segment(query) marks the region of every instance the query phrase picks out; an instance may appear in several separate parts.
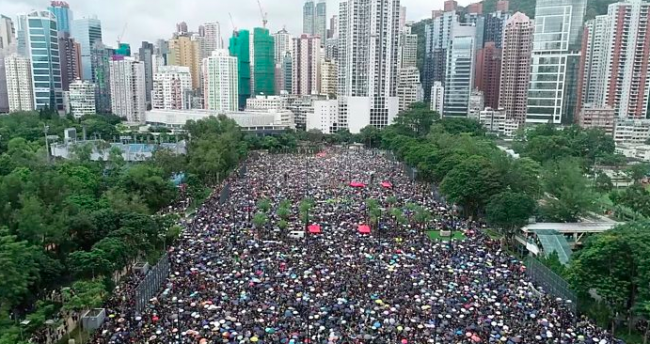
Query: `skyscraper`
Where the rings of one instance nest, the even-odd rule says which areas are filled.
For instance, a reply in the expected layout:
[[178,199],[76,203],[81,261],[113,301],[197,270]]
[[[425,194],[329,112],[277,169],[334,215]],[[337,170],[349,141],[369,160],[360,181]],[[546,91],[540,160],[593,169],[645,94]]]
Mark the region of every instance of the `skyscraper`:
[[71,83],[78,78],[81,78],[81,51],[80,44],[76,42],[73,38],[71,38],[69,33],[59,31],[58,39],[59,51],[59,57],[61,69],[61,73],[62,89],[68,92],[70,83]]
[[314,25],[313,34],[314,36],[318,36],[324,44],[327,37],[327,15],[326,4],[325,0],[319,0],[315,7]]
[[275,56],[274,63],[277,64],[281,63],[283,59],[287,52],[291,52],[293,45],[291,34],[284,28],[273,35],[274,39],[275,49]]
[[33,91],[36,109],[48,108],[63,111],[63,105],[60,60],[57,32],[57,21],[53,14],[48,11],[34,11],[26,15],[19,15],[18,20],[18,53],[30,59]]
[[221,35],[220,22],[208,22],[203,25],[204,29],[204,33],[202,37],[204,37],[205,41],[205,47],[207,56],[210,56],[212,52],[217,49],[223,49],[223,40]]
[[292,94],[300,95],[320,94],[321,74],[320,37],[316,36],[309,36],[304,33],[301,37],[293,39],[292,87]]
[[571,121],[574,113],[574,109],[577,98],[578,68],[583,19],[585,15],[587,0],[538,0],[536,4],[535,32],[533,41],[532,64],[528,96],[527,123],[559,123]]
[[275,43],[273,38],[270,34],[268,29],[264,28],[254,28],[253,44],[254,46],[254,93],[257,95],[261,94],[270,95],[275,95],[274,85],[275,87],[275,65],[274,61],[275,57],[274,48]]
[[112,110],[110,74],[110,63],[113,59],[113,49],[106,46],[98,40],[93,46],[91,50],[91,62],[95,68],[94,81],[95,79],[95,93],[96,111],[99,113],[110,113]]
[[443,116],[456,117],[466,117],[468,113],[468,105],[470,94],[473,89],[476,47],[475,35],[476,27],[457,24],[452,28],[452,35],[449,42],[445,72]]
[[315,4],[313,0],[307,0],[303,6],[303,31],[302,33],[310,35],[314,35],[315,12]]
[[511,119],[522,125],[525,123],[526,119],[528,88],[530,70],[532,46],[534,26],[533,21],[523,13],[517,12],[505,24],[503,36],[502,65],[501,70],[499,99],[498,108],[505,109],[507,119]]
[[229,54],[237,58],[238,91],[239,96],[238,103],[240,109],[245,108],[247,99],[251,97],[251,77],[250,54],[250,50],[249,31],[246,30],[234,31],[233,35],[230,39],[229,46]]
[[92,115],[96,113],[95,102],[95,85],[89,81],[77,79],[70,84],[69,91],[64,92],[64,100],[66,112],[72,114],[74,118],[78,119],[86,115]]
[[169,48],[170,52],[167,65],[185,66],[190,68],[190,71],[192,75],[192,86],[194,90],[199,90],[201,87],[200,68],[201,70],[200,53],[200,47],[198,41],[192,39],[190,36],[185,35],[183,36],[178,36],[169,40]]
[[97,42],[102,42],[102,30],[101,21],[95,17],[90,18],[85,18],[72,21],[71,28],[72,37],[80,44],[81,50],[82,80],[97,81],[93,78],[95,74],[95,67],[91,62],[91,54],[92,46]]
[[605,104],[614,108],[619,119],[650,119],[650,62],[649,58],[650,46],[650,24],[647,20],[650,16],[650,2],[638,0],[629,0],[625,2],[621,2],[609,5],[608,11],[609,23],[608,41],[606,46],[607,56],[606,84],[604,97]]
[[474,87],[484,93],[484,102],[485,106],[495,109],[498,107],[501,68],[502,63],[501,50],[497,48],[495,42],[486,42],[484,47],[478,50],[477,57]]
[[189,109],[191,104],[189,99],[192,89],[192,80],[189,66],[163,66],[158,68],[153,77],[152,106],[153,109]]
[[399,111],[406,111],[412,104],[423,100],[423,91],[420,79],[419,70],[415,67],[407,67],[403,68],[399,68],[397,91],[397,95],[399,100]]
[[13,22],[10,18],[0,14],[0,49],[7,48],[12,44],[15,43],[15,36],[16,34]]
[[7,76],[8,102],[9,112],[20,111],[30,111],[35,109],[35,107],[31,72],[32,72],[31,64],[28,58],[15,54],[13,54],[5,58],[5,68]]
[[399,35],[399,48],[398,52],[399,68],[417,67],[417,52],[418,36],[411,33],[411,27],[405,26],[402,30]]
[[188,32],[188,27],[186,22],[181,22],[176,24],[176,34],[181,35],[186,35]]
[[120,57],[115,60],[110,62],[110,84],[112,100],[112,113],[116,115],[124,118],[131,123],[142,123],[146,112],[145,79],[144,63],[129,57]]
[[336,61],[327,60],[323,59],[321,62],[321,94],[329,95],[334,95],[338,94],[337,89],[338,82],[337,77],[337,65]]
[[430,110],[438,112],[437,113],[441,116],[443,112],[444,98],[444,88],[441,81],[435,81],[432,87],[431,94]]
[[227,50],[222,49],[213,51],[212,56],[203,60],[203,73],[205,77],[204,95],[205,109],[221,111],[237,111],[239,107],[239,89],[237,72],[238,66],[237,57],[230,56]]
[[330,28],[328,31],[328,39],[331,38],[338,38],[338,15],[333,15],[330,20]]
[[607,59],[608,51],[607,46],[609,42],[610,18],[608,15],[600,15],[585,23],[581,55],[579,84],[578,89],[578,94],[579,98],[574,117],[579,118],[582,108],[587,107],[601,108],[605,105],[604,98],[605,90],[607,86]]
[[496,11],[487,15],[485,18],[484,39],[485,42],[494,42],[497,49],[502,49],[503,32],[505,24],[510,17],[510,12],[508,12],[508,1],[498,1],[499,5]]
[[70,33],[70,24],[73,19],[73,15],[68,3],[64,1],[51,1],[50,7],[48,7],[48,11],[55,15],[57,19],[58,30],[59,32]]
[[353,133],[358,133],[364,126],[371,125],[381,128],[391,124],[398,111],[398,100],[396,92],[398,72],[398,51],[400,0],[349,0],[340,3],[339,20],[339,66],[338,75],[339,109],[340,113],[338,126],[347,128]]
[[139,50],[139,60],[144,63],[145,73],[145,82],[146,94],[147,108],[150,108],[152,100],[151,97],[151,93],[153,89],[153,59],[154,45],[144,40]]
[[447,65],[447,53],[452,29],[458,24],[458,17],[455,8],[454,2],[447,1],[445,4],[445,12],[438,12],[438,16],[434,18],[432,23],[425,25],[425,54],[422,75],[423,86],[425,90],[425,101],[429,101],[429,92],[435,81],[441,81],[444,87],[445,77],[445,69]]

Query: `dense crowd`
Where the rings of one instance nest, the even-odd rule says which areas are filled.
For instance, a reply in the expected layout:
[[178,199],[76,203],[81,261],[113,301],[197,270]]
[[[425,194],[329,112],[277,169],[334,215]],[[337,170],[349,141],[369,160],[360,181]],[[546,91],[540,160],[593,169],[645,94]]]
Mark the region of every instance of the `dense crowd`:
[[[211,197],[198,211],[176,246],[169,249],[172,268],[167,284],[141,313],[133,309],[132,283],[122,287],[107,305],[108,320],[96,333],[92,342],[98,344],[119,343],[276,343],[287,344],[310,343],[539,343],[621,343],[604,330],[571,313],[565,302],[540,293],[525,276],[525,266],[480,232],[479,224],[462,218],[446,205],[436,201],[425,187],[410,181],[395,162],[380,154],[363,151],[330,152],[316,156],[278,155],[260,156],[249,162],[245,176],[229,179],[231,196],[222,205],[218,196]],[[424,206],[434,214],[425,228],[461,230],[467,238],[461,241],[433,241],[413,221],[409,203]],[[299,211],[300,201],[310,198],[315,203],[309,215],[309,223],[321,226],[321,234],[306,234],[304,238],[291,238],[289,233],[306,229]],[[375,199],[385,211],[369,235],[357,232],[359,225],[368,223],[368,199]],[[261,198],[271,200],[267,224],[258,229],[251,223]],[[288,228],[280,231],[276,211],[283,199],[292,202]],[[398,223],[388,208],[403,209],[408,222]],[[363,187],[350,187],[351,182],[364,183]]]

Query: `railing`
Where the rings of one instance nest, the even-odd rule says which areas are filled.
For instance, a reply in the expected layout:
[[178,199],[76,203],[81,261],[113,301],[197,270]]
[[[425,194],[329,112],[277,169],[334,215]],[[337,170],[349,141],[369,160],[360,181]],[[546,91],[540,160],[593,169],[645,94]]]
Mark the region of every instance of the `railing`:
[[578,304],[577,303],[578,299],[575,293],[571,289],[569,283],[556,273],[544,265],[540,261],[533,257],[530,256],[525,259],[526,271],[526,275],[530,277],[534,282],[542,287],[546,293],[565,300],[569,300],[572,302],[565,304],[574,312],[576,312]]
[[159,260],[156,265],[149,269],[143,280],[140,283],[135,290],[136,310],[140,312],[146,307],[150,299],[156,295],[161,287],[165,282],[170,272],[170,264],[168,256],[166,252]]

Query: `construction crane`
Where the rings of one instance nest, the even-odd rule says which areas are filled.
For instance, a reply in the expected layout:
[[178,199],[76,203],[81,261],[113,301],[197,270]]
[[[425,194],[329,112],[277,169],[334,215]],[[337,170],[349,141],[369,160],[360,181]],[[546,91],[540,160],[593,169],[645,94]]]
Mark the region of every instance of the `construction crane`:
[[268,17],[268,13],[264,12],[262,5],[260,0],[257,0],[260,12],[262,19],[263,24],[263,28],[266,28],[266,26],[268,22],[267,17]]
[[235,24],[232,16],[230,12],[228,13],[229,15],[231,24],[233,28],[233,32],[237,32],[237,28]]
[[128,22],[129,21],[125,22],[123,29],[121,33],[117,38],[117,43],[119,49],[119,46],[125,33],[128,26]]

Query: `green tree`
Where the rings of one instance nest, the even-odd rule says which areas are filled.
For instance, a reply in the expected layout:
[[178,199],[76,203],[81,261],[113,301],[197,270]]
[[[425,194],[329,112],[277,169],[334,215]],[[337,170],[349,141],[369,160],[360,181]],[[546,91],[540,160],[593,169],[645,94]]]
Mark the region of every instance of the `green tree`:
[[488,222],[497,229],[500,229],[502,234],[507,238],[509,244],[513,244],[514,237],[521,227],[527,224],[529,219],[534,213],[536,205],[534,199],[529,195],[523,193],[510,191],[505,191],[492,197],[489,201],[486,208],[486,213]]
[[68,264],[71,271],[79,278],[94,278],[100,275],[109,275],[114,269],[114,264],[106,258],[107,254],[98,248],[91,251],[77,251],[70,254],[68,258]]
[[15,305],[26,295],[31,284],[35,282],[38,277],[37,265],[34,256],[36,250],[25,241],[20,241],[15,235],[10,235],[6,229],[0,229],[0,267],[0,303],[11,306]]
[[270,211],[271,206],[271,202],[268,198],[264,198],[259,200],[257,206],[262,212],[267,213]]
[[381,134],[380,130],[373,126],[370,125],[360,129],[359,141],[368,147],[373,148],[378,147],[381,143]]
[[594,186],[597,191],[604,193],[610,192],[613,188],[614,187],[611,178],[606,174],[602,172],[599,172],[596,177]]
[[440,186],[441,191],[447,196],[449,200],[463,206],[467,214],[476,215],[479,209],[485,206],[490,197],[499,191],[500,186],[500,177],[487,159],[479,156],[472,156],[461,162],[446,175]]
[[435,121],[439,119],[440,115],[436,111],[431,111],[425,103],[414,103],[410,105],[409,109],[399,114],[395,119],[395,125],[399,128],[408,132],[412,136],[426,136],[429,132],[431,127]]
[[636,183],[640,183],[643,179],[648,177],[649,175],[650,177],[650,164],[646,163],[638,163],[640,164],[635,164],[627,168],[626,172],[631,179]]
[[587,179],[583,174],[582,169],[579,164],[575,159],[566,159],[548,164],[542,174],[542,181],[547,194],[540,209],[543,216],[552,221],[569,222],[573,222],[586,215],[595,209],[597,196],[589,187],[589,183]]
[[252,221],[254,225],[257,229],[259,229],[265,226],[268,220],[267,216],[263,213],[260,212],[255,214]]

